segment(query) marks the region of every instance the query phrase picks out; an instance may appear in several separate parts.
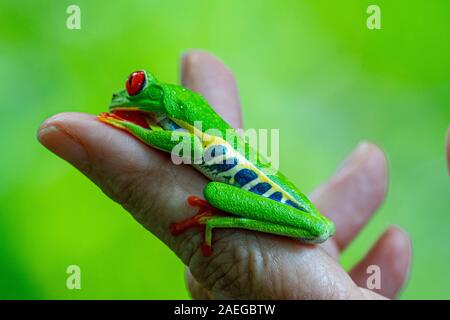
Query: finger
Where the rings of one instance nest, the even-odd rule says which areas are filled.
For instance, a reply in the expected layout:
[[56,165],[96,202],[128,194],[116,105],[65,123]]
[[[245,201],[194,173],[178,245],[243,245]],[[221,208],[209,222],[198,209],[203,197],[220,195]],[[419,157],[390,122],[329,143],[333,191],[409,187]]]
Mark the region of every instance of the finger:
[[390,227],[378,240],[365,257],[351,270],[350,275],[355,282],[361,287],[367,287],[368,281],[372,286],[376,283],[370,280],[374,271],[367,269],[371,266],[375,266],[379,267],[380,273],[380,284],[379,288],[371,289],[374,291],[389,298],[395,298],[403,286],[407,278],[411,259],[411,246],[409,236],[403,231],[396,227]]
[[376,146],[367,142],[363,142],[351,153],[338,170],[331,178],[312,193],[311,198],[321,212],[330,218],[336,224],[336,233],[334,238],[340,250],[343,250],[367,222],[374,213],[384,199],[387,183],[387,173],[385,156],[381,150]]
[[182,72],[181,76],[183,85],[203,95],[206,99],[223,118],[233,127],[238,128],[242,127],[242,120],[239,100],[237,87],[233,75],[225,65],[218,59],[212,55],[203,51],[193,50],[184,54],[182,58]]
[[447,137],[446,150],[447,160],[447,164],[449,173],[450,175],[450,127],[449,126],[447,133]]
[[190,247],[182,249],[183,245],[193,245],[194,241],[189,238],[195,236],[199,245],[201,236],[193,230],[177,237],[173,237],[169,232],[170,223],[182,220],[193,214],[195,210],[186,204],[186,198],[190,195],[201,196],[206,179],[197,172],[188,166],[175,166],[170,160],[170,156],[157,150],[148,147],[127,133],[107,125],[97,120],[95,116],[77,113],[63,113],[48,119],[41,127],[38,134],[39,141],[49,149],[76,167],[100,187],[106,194],[126,208],[141,224],[152,232],[180,255],[194,249]]

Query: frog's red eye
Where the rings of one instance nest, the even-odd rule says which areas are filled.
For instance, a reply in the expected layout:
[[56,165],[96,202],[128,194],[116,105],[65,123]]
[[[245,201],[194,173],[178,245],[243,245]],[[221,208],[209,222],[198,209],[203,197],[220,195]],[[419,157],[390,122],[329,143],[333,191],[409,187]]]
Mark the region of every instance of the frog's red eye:
[[126,89],[129,95],[132,96],[136,95],[145,87],[146,81],[146,76],[144,71],[137,71],[132,73],[131,73],[126,83]]

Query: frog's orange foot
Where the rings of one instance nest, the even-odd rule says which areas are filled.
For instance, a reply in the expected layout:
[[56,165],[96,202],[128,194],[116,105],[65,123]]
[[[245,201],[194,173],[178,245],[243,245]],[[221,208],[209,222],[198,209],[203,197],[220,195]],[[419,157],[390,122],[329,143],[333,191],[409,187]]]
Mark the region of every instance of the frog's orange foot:
[[205,241],[205,234],[206,224],[208,220],[214,216],[221,215],[224,213],[216,208],[210,205],[207,201],[194,196],[190,196],[187,200],[188,204],[195,207],[198,207],[198,213],[192,217],[176,223],[172,223],[169,227],[171,234],[175,236],[180,234],[190,228],[195,227],[200,227],[202,231],[202,235],[203,241],[201,245],[201,250],[203,255],[207,256],[211,255],[212,251],[212,246]]
[[98,120],[100,120],[100,121],[119,128],[121,129],[125,129],[123,123],[126,122],[124,119],[112,113],[103,112],[98,116]]
[[120,120],[118,121],[125,120],[112,113],[107,112],[103,112],[99,114],[98,118],[103,121],[103,120],[107,121],[108,120]]

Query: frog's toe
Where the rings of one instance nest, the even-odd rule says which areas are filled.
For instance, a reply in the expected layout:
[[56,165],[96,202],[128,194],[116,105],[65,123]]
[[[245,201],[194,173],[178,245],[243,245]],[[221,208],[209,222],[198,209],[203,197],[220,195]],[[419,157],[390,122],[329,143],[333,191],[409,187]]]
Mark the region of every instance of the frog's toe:
[[112,113],[102,112],[98,117],[98,119],[102,122],[106,123],[119,128],[123,129],[126,127],[124,126],[125,120],[119,117]]

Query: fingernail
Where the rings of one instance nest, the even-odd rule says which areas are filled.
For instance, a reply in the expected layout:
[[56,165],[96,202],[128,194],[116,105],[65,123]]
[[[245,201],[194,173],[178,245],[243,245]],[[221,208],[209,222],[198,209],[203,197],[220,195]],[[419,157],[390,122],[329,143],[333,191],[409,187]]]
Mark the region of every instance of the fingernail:
[[83,147],[74,139],[66,132],[62,129],[54,125],[49,124],[45,125],[38,130],[38,139],[41,144],[57,155],[79,168],[84,167],[87,162],[87,156],[85,151]]
[[51,134],[51,133],[59,130],[54,126],[50,125],[49,126],[42,128],[38,130],[38,140],[42,143],[44,140],[45,142],[45,137],[47,134]]

